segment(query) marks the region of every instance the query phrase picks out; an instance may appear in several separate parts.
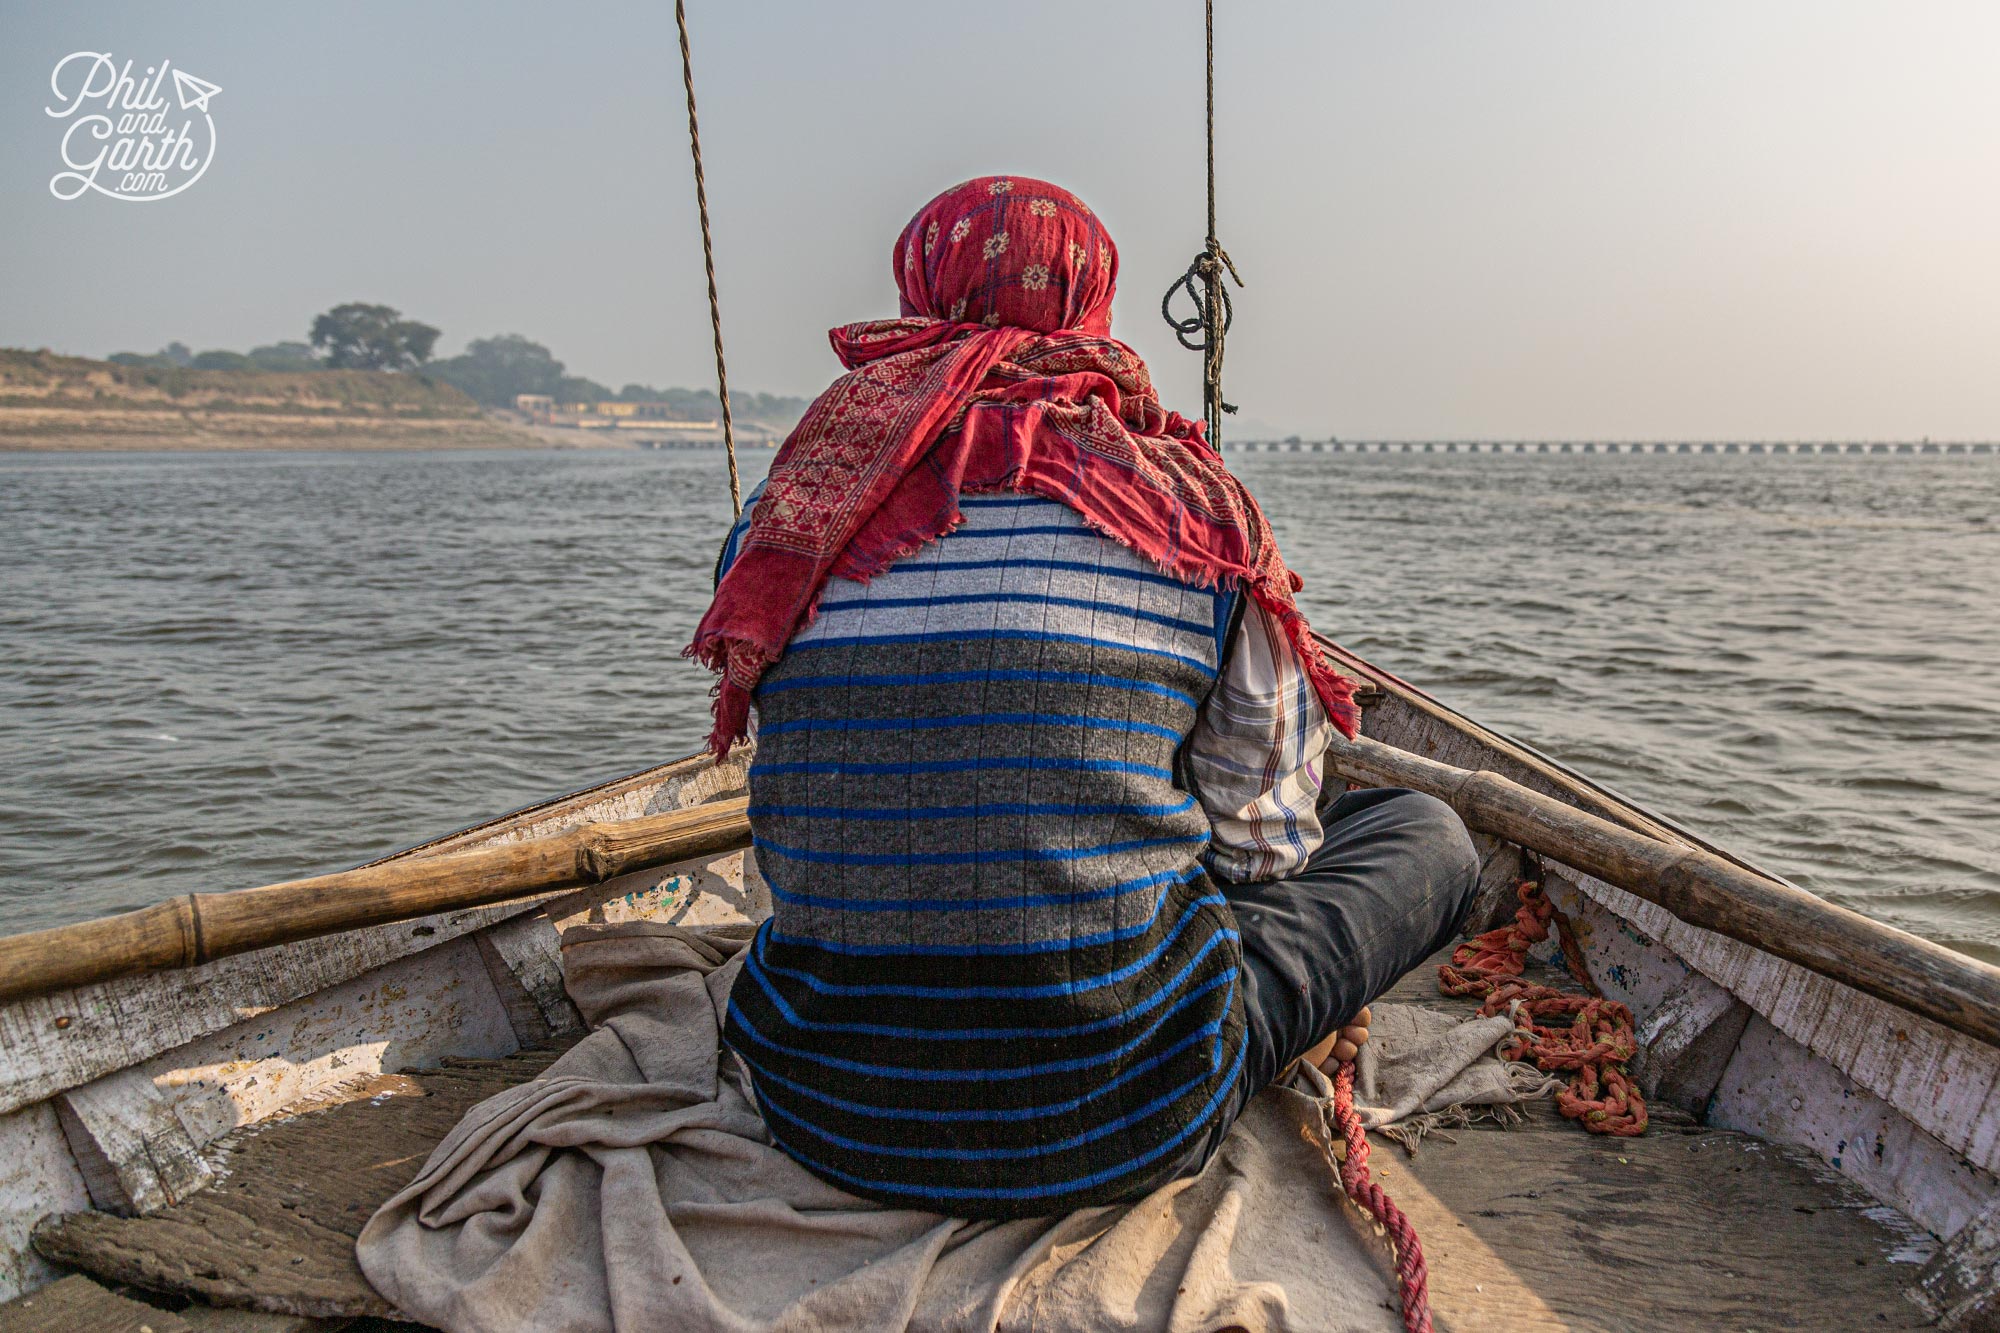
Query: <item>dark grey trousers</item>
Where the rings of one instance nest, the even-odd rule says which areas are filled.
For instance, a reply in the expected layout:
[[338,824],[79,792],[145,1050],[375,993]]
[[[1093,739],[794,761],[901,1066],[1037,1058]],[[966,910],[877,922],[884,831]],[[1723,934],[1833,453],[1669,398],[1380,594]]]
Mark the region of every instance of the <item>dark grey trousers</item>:
[[1382,788],[1344,793],[1321,810],[1325,841],[1301,871],[1286,880],[1218,886],[1231,903],[1241,936],[1247,1041],[1245,1076],[1214,1131],[1158,1183],[1197,1171],[1206,1163],[1248,1101],[1296,1060],[1456,936],[1470,908],[1479,875],[1479,859],[1464,825],[1447,804],[1406,789]]
[[1479,859],[1463,823],[1448,806],[1433,797],[1395,787],[1345,792],[1321,813],[1325,840],[1303,869],[1288,880],[1221,886],[1232,907],[1242,938],[1248,1046],[1245,1085],[1238,1108],[1297,1059],[1456,936],[1471,906],[1479,874]]

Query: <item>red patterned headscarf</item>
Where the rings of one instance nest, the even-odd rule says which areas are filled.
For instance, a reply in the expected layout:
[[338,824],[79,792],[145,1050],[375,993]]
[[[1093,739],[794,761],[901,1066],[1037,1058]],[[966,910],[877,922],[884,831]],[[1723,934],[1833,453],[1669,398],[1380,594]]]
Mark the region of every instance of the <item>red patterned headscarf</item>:
[[1191,583],[1243,587],[1290,634],[1333,721],[1351,738],[1359,721],[1351,684],[1324,661],[1292,596],[1301,583],[1284,565],[1261,509],[1204,439],[1202,426],[1162,409],[1140,356],[1108,335],[1118,253],[1099,220],[1075,195],[1045,182],[1017,176],[977,178],[936,197],[905,227],[892,256],[903,318],[844,325],[829,336],[847,371],[814,402],[774,459],[745,538],[687,652],[719,673],[711,747],[718,756],[746,734],[751,691],[812,615],[829,577],[866,581],[962,522],[957,499],[964,492],[1011,490],[1036,494],[1069,505],[1094,529]]

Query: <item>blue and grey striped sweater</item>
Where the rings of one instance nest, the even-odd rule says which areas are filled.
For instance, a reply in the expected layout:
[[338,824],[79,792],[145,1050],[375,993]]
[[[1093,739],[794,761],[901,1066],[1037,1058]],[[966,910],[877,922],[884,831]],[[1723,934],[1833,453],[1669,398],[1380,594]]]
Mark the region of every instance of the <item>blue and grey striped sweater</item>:
[[1086,527],[1054,501],[1011,495],[964,498],[965,524],[866,585],[837,580],[758,689],[759,742],[750,777],[756,856],[775,903],[732,994],[725,1037],[750,1067],[771,1135],[794,1158],[845,1189],[892,1203],[970,1216],[1036,1215],[1126,1198],[1155,1185],[1203,1143],[1242,1075],[1244,1041],[1237,936],[1229,910],[1201,867],[1209,819],[1175,777],[1175,758],[1217,673],[1230,596],[1185,585]]

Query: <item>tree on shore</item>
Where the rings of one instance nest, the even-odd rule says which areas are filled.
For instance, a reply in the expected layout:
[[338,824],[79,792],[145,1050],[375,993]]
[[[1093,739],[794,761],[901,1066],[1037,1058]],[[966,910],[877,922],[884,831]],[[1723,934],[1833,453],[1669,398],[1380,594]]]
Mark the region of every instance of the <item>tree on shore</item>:
[[429,376],[456,387],[478,402],[491,406],[511,406],[515,394],[526,393],[555,395],[564,374],[564,364],[554,358],[547,348],[516,333],[472,340],[460,355],[431,362],[424,372]]
[[246,355],[251,369],[292,372],[317,370],[327,368],[324,362],[306,342],[284,341],[254,348]]
[[[679,417],[696,420],[712,420],[721,417],[721,403],[713,389],[657,388],[635,383],[625,385],[616,396],[623,401],[668,404]],[[739,417],[771,423],[789,423],[800,419],[809,404],[809,400],[790,396],[764,394],[738,390],[732,394],[732,409]]]
[[191,355],[184,344],[175,341],[157,353],[116,352],[107,358],[111,363],[124,366],[158,368],[184,368],[198,370],[254,370],[288,372],[314,371],[329,368],[307,343],[287,341],[253,348],[248,354],[218,348]]
[[[424,367],[425,375],[456,387],[484,406],[511,407],[517,394],[542,394],[560,403],[614,400],[668,404],[678,418],[710,421],[720,416],[720,404],[713,390],[663,389],[630,382],[615,393],[604,385],[584,377],[571,375],[547,347],[520,334],[510,333],[472,340],[461,355],[431,362]],[[808,403],[804,399],[740,392],[733,396],[734,409],[744,419],[786,423],[798,420]]]
[[429,360],[440,330],[422,323],[403,319],[400,312],[385,305],[345,303],[315,318],[310,337],[313,348],[324,351],[328,368],[397,371],[412,370]]
[[[588,378],[571,374],[546,346],[514,332],[472,340],[460,355],[431,360],[439,329],[403,318],[400,311],[381,305],[348,302],[317,317],[312,326],[310,344],[290,341],[257,347],[246,354],[219,349],[195,353],[178,341],[152,354],[118,352],[108,359],[117,364],[146,367],[301,372],[331,369],[421,370],[426,377],[450,385],[488,407],[512,407],[518,394],[541,394],[563,403],[614,400],[666,404],[677,419],[714,421],[722,412],[713,389],[660,388],[632,382],[617,391]],[[809,404],[802,398],[739,391],[732,396],[734,412],[740,418],[777,426],[797,421]]]
[[184,343],[174,340],[154,354],[144,354],[129,352],[117,352],[107,358],[111,363],[126,366],[168,368],[192,368],[195,356]]

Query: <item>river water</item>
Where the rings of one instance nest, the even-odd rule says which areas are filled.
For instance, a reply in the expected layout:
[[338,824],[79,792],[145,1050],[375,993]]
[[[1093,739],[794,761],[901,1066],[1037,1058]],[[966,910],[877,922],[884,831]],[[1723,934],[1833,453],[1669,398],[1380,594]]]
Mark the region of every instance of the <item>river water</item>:
[[[678,655],[702,609],[729,506],[718,452],[0,454],[0,932],[59,924],[159,900],[338,869],[524,804],[691,752],[704,734],[707,677]],[[1989,456],[1247,454],[1230,458],[1268,509],[1316,625],[1384,668],[1830,898],[1994,962],[2000,958],[2000,459]]]

